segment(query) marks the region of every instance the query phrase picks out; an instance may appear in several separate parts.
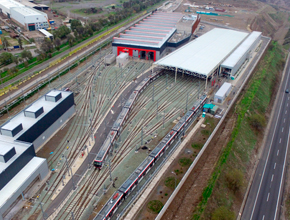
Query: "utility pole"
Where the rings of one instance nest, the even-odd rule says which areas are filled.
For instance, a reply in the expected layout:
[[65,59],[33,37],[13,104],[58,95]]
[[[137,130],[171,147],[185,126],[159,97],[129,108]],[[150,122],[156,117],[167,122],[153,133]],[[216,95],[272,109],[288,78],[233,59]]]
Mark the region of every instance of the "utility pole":
[[141,147],[143,144],[143,126],[141,129]]
[[163,119],[163,129],[165,129],[165,125],[164,127],[165,121],[165,112],[164,110]]
[[70,168],[72,179],[73,186],[73,190],[77,189],[76,188],[73,177],[73,173],[71,168]]
[[186,113],[188,110],[188,94],[187,92],[186,105]]
[[153,82],[153,88],[152,101],[154,101],[154,86],[155,88],[154,84],[154,80]]
[[112,181],[111,167],[111,163],[109,158],[109,171],[110,177],[110,181]]
[[40,201],[41,212],[42,210],[43,219],[46,219],[46,214],[43,209],[42,203]]
[[166,90],[168,90],[168,74],[166,74]]
[[158,121],[158,101],[160,100],[157,100],[157,114],[156,115]]

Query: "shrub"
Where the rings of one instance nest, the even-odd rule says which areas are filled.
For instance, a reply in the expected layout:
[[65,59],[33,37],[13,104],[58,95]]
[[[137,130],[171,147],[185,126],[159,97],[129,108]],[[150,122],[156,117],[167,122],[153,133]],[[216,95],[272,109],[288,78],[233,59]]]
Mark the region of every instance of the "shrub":
[[235,218],[235,214],[232,210],[231,212],[227,207],[223,206],[216,208],[212,215],[212,220],[234,220]]
[[184,158],[179,159],[179,163],[182,167],[187,166],[189,166],[192,162],[193,161],[189,158],[184,157]]
[[254,130],[258,131],[262,131],[264,127],[266,124],[266,120],[264,115],[258,114],[252,114],[254,115],[250,116],[249,121],[250,119],[250,124]]
[[200,150],[203,146],[203,144],[199,143],[194,143],[190,146],[192,146],[192,148]]
[[235,193],[240,190],[240,189],[243,185],[243,174],[240,170],[236,169],[234,169],[232,170],[226,174],[226,181],[229,189],[230,189]]
[[161,201],[157,200],[152,200],[151,202],[150,200],[147,206],[149,210],[153,213],[158,214],[161,210],[163,207],[163,203]]
[[177,178],[173,177],[167,177],[165,181],[165,186],[166,186],[171,189],[174,190],[175,188],[176,185],[177,187],[179,180],[178,182]]

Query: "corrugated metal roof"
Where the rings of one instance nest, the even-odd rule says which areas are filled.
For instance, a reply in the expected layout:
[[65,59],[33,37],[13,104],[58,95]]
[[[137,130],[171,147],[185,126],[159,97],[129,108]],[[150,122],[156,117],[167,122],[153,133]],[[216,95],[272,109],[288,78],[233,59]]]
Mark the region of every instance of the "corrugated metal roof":
[[232,85],[229,83],[225,82],[220,88],[215,95],[216,96],[220,97],[224,97],[226,93],[231,87]]
[[[156,12],[149,16],[135,25],[130,28],[131,29],[124,32],[131,35],[126,35],[122,34],[118,37],[113,39],[113,43],[128,45],[137,46],[147,46],[156,48],[160,48],[169,38],[176,30],[175,24],[182,18],[182,14],[178,13],[172,13]],[[159,38],[152,38],[157,37]]]
[[252,32],[238,48],[220,65],[222,66],[232,68],[236,65],[243,55],[249,50],[252,45],[262,34],[263,33],[255,31],[253,32]]
[[39,31],[47,37],[53,37],[53,35],[44,29],[39,29]]
[[189,43],[177,50],[171,53],[153,64],[171,67],[176,67],[185,70],[197,73],[202,75],[209,76],[223,61],[243,40],[247,37],[248,33],[225,29],[215,28],[200,37]]

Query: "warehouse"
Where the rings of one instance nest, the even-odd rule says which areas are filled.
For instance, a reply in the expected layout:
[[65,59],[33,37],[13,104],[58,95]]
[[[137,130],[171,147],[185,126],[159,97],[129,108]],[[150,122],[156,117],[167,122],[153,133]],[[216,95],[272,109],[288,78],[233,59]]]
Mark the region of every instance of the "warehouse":
[[175,71],[175,76],[179,72],[187,74],[206,79],[206,87],[207,85],[207,81],[212,78],[212,76],[219,73],[219,68],[222,62],[241,44],[248,35],[248,33],[226,29],[215,28],[173,52],[153,64],[161,67],[171,70]]
[[233,80],[235,76],[241,68],[242,66],[245,62],[247,60],[251,57],[252,53],[258,45],[261,39],[262,32],[253,31],[237,49],[222,63],[220,68],[221,68],[220,72],[223,74],[230,75]]
[[48,22],[48,18],[46,14],[33,8],[24,6],[24,5],[12,0],[1,0],[0,3],[0,7],[3,13],[9,18],[19,25],[23,26],[26,30],[32,31],[40,29],[47,29],[49,26]]
[[35,152],[49,140],[64,124],[75,112],[73,92],[65,91],[52,90],[44,96],[40,98],[8,121],[0,126],[0,199],[0,220],[2,220],[6,212],[9,208],[19,196],[25,197],[25,191],[27,187],[36,180],[42,180],[48,175],[48,168],[46,160],[35,156]]
[[151,15],[147,17],[134,26],[119,35],[119,37],[114,37],[112,44],[113,52],[117,57],[121,52],[128,53],[130,57],[134,57],[142,59],[153,60],[155,61],[159,59],[161,55],[164,51],[166,47],[167,40],[175,33],[176,29],[175,24],[182,18],[182,14],[178,13],[155,12]]
[[214,102],[217,103],[222,103],[224,102],[226,98],[229,94],[232,88],[232,85],[229,83],[225,82],[221,87],[216,93],[214,97]]

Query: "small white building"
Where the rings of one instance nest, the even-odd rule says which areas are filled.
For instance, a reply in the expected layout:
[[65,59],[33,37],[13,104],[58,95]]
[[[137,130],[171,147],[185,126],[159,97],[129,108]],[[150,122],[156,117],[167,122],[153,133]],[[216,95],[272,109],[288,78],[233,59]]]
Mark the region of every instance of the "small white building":
[[22,4],[13,0],[1,0],[0,3],[0,8],[4,14],[6,14],[8,18],[12,19],[14,22],[20,25],[24,26],[25,30],[32,31],[40,29],[46,29],[49,27],[47,14],[44,13],[33,8],[25,6]]
[[125,67],[129,61],[129,54],[127,53],[122,53],[116,57],[117,66],[121,68]]
[[229,94],[231,92],[232,86],[230,83],[225,82],[221,87],[216,93],[214,97],[214,102],[217,103],[223,103],[226,98]]

